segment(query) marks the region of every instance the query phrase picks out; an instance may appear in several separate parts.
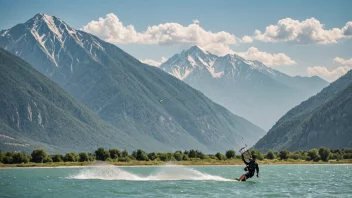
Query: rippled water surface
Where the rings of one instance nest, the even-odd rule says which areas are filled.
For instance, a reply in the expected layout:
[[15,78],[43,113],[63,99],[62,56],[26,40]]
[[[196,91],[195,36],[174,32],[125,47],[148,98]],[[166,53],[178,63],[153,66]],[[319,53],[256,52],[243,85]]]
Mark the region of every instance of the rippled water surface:
[[243,166],[197,166],[193,167],[179,166],[135,167],[118,167],[105,165],[99,166],[79,168],[18,168],[0,169],[0,197],[124,197],[238,197],[242,196],[247,197],[352,197],[352,165],[282,165],[260,166],[260,178],[253,178],[246,182],[233,181],[243,173]]

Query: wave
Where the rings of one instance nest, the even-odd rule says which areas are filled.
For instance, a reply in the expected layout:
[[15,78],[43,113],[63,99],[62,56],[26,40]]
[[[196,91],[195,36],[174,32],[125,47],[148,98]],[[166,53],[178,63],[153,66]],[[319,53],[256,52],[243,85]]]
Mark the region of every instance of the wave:
[[203,173],[197,170],[183,166],[177,165],[170,165],[162,166],[158,167],[157,171],[146,176],[139,175],[128,171],[118,167],[110,165],[101,165],[99,166],[89,167],[84,169],[80,171],[76,174],[67,178],[72,179],[84,179],[115,180],[138,181],[161,181],[184,180],[189,180],[212,181],[235,181],[233,180],[224,178],[220,176],[212,175],[205,173]]

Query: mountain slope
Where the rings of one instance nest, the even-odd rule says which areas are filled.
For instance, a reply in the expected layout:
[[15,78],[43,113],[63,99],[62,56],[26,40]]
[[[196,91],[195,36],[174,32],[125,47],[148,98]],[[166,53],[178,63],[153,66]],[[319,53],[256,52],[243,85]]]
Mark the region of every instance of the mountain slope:
[[305,101],[291,110],[281,118],[269,132],[263,138],[258,141],[254,147],[264,151],[271,150],[278,150],[285,149],[292,150],[316,148],[322,146],[333,148],[352,147],[352,122],[352,71],[349,71],[348,73],[322,90],[321,92]]
[[224,106],[236,114],[240,115],[265,129],[271,128],[275,122],[291,108],[296,105],[301,101],[315,94],[329,83],[317,77],[307,78],[309,77],[292,77],[268,67],[257,61],[250,61],[236,55],[228,55],[221,57],[216,56],[196,46],[194,46],[175,55],[160,66],[166,72],[182,80],[202,92],[213,100]]
[[[142,63],[117,47],[83,31],[74,30],[58,18],[42,14],[38,14],[25,23],[1,32],[0,45],[31,63],[38,70],[59,84],[80,102],[99,114],[102,119],[121,129],[140,142],[143,147],[149,146],[149,151],[168,151],[178,149],[199,149],[205,151],[218,151],[233,148],[233,145],[243,137],[248,139],[248,144],[253,144],[266,132],[244,119],[232,114],[183,82],[167,74],[160,69],[151,67]],[[160,98],[164,101],[159,103]]]
[[114,146],[118,145],[122,148],[132,149],[134,144],[138,144],[132,138],[113,127],[106,124],[88,109],[78,104],[60,87],[34,69],[27,63],[16,56],[0,48],[0,105],[1,109],[0,114],[0,149],[11,150],[20,150],[29,151],[34,148],[39,147],[43,147],[53,152],[82,151],[92,151],[99,146]]

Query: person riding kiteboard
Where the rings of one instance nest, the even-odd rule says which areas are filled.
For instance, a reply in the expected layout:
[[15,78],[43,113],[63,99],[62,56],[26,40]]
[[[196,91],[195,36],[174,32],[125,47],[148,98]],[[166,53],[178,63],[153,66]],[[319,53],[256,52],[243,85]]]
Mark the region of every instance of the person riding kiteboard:
[[259,177],[259,167],[255,160],[256,160],[256,156],[253,155],[253,156],[249,158],[248,163],[245,159],[244,156],[244,152],[241,152],[242,159],[246,166],[244,170],[248,172],[247,173],[242,175],[238,180],[241,181],[245,181],[250,178],[254,176],[256,170],[257,174],[256,176]]

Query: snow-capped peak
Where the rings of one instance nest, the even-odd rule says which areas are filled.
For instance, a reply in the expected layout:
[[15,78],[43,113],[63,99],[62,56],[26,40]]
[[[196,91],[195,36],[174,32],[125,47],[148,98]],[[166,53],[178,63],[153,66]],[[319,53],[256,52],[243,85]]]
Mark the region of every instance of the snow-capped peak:
[[72,34],[76,33],[76,31],[65,23],[65,22],[60,19],[56,17],[41,13],[39,13],[25,23],[25,25],[29,28],[37,30],[38,29],[44,24],[48,27],[50,31],[56,35],[61,41],[62,38],[62,34],[64,34],[66,32]]
[[33,17],[24,23],[28,27],[33,26],[31,27],[36,26],[37,26],[44,22],[50,22],[58,20],[58,18],[51,16],[41,13],[36,14],[34,17]]
[[204,54],[209,54],[209,52],[207,52],[204,48],[200,48],[202,47],[195,45],[197,46],[192,46],[192,47],[185,51],[183,52],[188,53],[195,53],[200,52]]
[[[197,73],[200,73],[206,70],[212,71],[212,67],[217,57],[203,49],[198,46],[194,46],[186,50],[184,50],[179,54],[177,54],[172,57],[167,61],[160,66],[163,70],[169,73],[182,80],[188,77],[196,70],[201,71]],[[219,76],[218,74],[214,74],[215,76]]]
[[278,71],[266,66],[262,62],[256,61],[248,60],[236,54],[229,54],[219,57],[210,53],[198,46],[194,46],[186,50],[183,50],[180,54],[176,54],[167,61],[160,66],[160,68],[169,73],[182,80],[183,80],[194,75],[191,74],[196,71],[195,75],[199,76],[206,71],[214,78],[221,78],[225,76],[231,77],[233,79],[238,77],[235,76],[240,75],[245,71],[246,79],[250,79],[251,72],[259,72],[266,75],[274,78],[279,75],[285,75]]
[[[19,24],[8,30],[1,31],[0,38],[6,40],[4,48],[14,48],[14,46],[22,46],[18,43],[23,43],[23,45],[34,40],[38,43],[34,47],[33,52],[34,54],[38,45],[41,50],[50,60],[55,67],[69,67],[72,72],[76,63],[77,65],[82,58],[72,56],[75,52],[67,54],[67,50],[71,45],[79,45],[79,47],[74,47],[75,50],[81,50],[87,52],[90,57],[99,63],[100,61],[97,54],[100,51],[105,51],[100,42],[92,36],[78,30],[72,28],[59,18],[41,13],[39,13],[24,23],[23,24]],[[21,56],[23,49],[20,47],[16,47],[16,49],[12,49],[16,55]],[[67,59],[71,62],[67,65]],[[69,58],[63,58],[67,55]],[[51,71],[49,75],[52,75]]]

